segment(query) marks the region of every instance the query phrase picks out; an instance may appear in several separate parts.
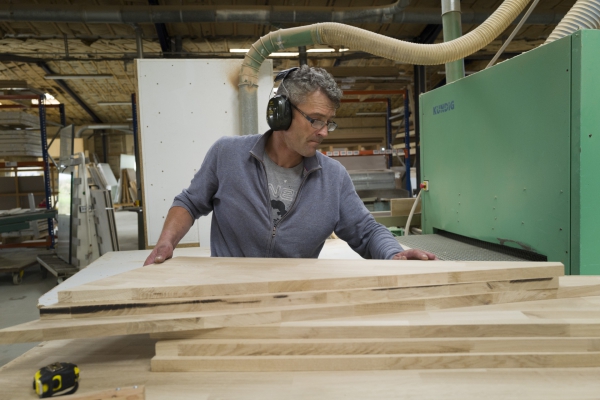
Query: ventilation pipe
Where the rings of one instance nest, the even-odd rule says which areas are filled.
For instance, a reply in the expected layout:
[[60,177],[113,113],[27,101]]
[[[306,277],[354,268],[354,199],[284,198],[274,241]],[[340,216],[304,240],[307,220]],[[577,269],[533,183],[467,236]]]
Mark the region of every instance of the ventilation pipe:
[[363,51],[384,58],[404,63],[420,65],[436,65],[458,60],[476,52],[488,44],[507,28],[523,10],[530,0],[505,0],[500,6],[483,24],[460,38],[447,42],[436,44],[419,44],[401,41],[358,28],[336,23],[323,23],[274,31],[262,37],[252,45],[243,62],[239,77],[239,93],[242,134],[258,134],[258,105],[257,100],[258,72],[262,63],[271,53],[288,48],[316,44],[336,46],[346,46],[355,51]]
[[[0,21],[6,22],[17,21],[39,22],[92,23],[120,23],[124,24],[157,23],[190,23],[213,22],[248,23],[267,25],[272,24],[329,22],[354,23],[440,24],[439,8],[424,8],[416,7],[405,10],[409,0],[400,0],[388,6],[359,8],[355,7],[309,7],[281,6],[165,5],[152,6],[92,5],[31,4],[15,1],[5,4],[0,4]],[[534,13],[527,21],[528,24],[557,24],[565,14],[543,11]],[[462,21],[466,24],[480,24],[489,17],[489,11],[481,9],[462,9]]]
[[[263,24],[272,23],[289,23],[329,21],[338,22],[363,22],[382,23],[403,22],[402,13],[411,0],[399,0],[387,6],[365,7],[304,7],[300,8],[293,6],[204,6],[200,5],[152,6],[115,6],[39,5],[29,4],[25,5],[7,4],[0,5],[0,21],[16,21],[106,23],[182,23],[205,22],[229,22]],[[393,21],[397,14],[401,14],[397,21]]]
[[553,31],[544,44],[549,43],[571,34],[580,29],[600,29],[600,0],[578,0]]
[[[443,34],[444,42],[449,42],[462,36],[461,12],[460,7],[460,0],[442,0],[442,12]],[[445,64],[446,78],[446,83],[450,83],[462,78],[465,76],[464,59],[460,59]]]

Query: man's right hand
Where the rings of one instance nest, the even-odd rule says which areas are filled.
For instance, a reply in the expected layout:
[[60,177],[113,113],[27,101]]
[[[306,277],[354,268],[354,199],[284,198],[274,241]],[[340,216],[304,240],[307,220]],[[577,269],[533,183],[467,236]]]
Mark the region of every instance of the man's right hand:
[[166,260],[172,258],[173,254],[173,246],[169,242],[165,243],[161,243],[157,244],[145,261],[144,266],[163,263]]

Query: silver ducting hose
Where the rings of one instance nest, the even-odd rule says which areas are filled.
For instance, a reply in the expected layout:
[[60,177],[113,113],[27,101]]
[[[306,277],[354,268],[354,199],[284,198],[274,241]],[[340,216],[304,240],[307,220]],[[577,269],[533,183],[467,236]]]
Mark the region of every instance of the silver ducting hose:
[[552,32],[544,44],[549,43],[571,34],[580,29],[600,29],[600,0],[578,0],[557,26]]

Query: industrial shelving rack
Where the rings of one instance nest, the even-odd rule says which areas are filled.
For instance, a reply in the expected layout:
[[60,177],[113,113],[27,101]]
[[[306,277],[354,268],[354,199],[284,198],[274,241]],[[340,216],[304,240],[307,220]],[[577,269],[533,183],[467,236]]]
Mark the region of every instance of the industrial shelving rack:
[[[41,139],[42,153],[42,160],[41,165],[37,161],[35,164],[42,167],[44,172],[44,186],[46,209],[48,213],[52,210],[52,202],[51,181],[48,149],[46,112],[46,108],[58,108],[60,113],[61,125],[66,127],[66,118],[64,104],[52,105],[45,104],[45,94],[9,94],[7,95],[0,95],[0,100],[37,100],[38,104],[39,122]],[[53,218],[48,218],[48,226],[49,240],[46,247],[53,249],[55,245],[54,225]],[[19,109],[25,107],[16,103],[15,105],[0,105],[0,109]],[[6,167],[20,167],[19,162],[12,163],[8,162],[2,165]],[[24,162],[23,165],[32,166],[32,162]],[[56,137],[55,136],[50,143],[51,145]]]

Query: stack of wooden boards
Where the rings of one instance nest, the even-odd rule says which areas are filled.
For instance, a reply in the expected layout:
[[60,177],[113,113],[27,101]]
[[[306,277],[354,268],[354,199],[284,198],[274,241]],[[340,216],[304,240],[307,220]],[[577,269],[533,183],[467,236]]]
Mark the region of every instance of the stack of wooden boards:
[[[0,234],[0,238],[13,238],[36,239],[44,238],[48,236],[48,219],[39,219],[37,220],[29,221],[29,229],[22,229],[17,231],[5,232]],[[16,208],[9,210],[0,210],[0,216],[13,216],[44,211],[46,209],[28,209]]]
[[157,342],[157,353],[151,364],[154,371],[190,371],[359,370],[363,369],[537,367],[600,366],[600,322],[576,331],[562,324],[507,319],[482,311],[465,320],[417,318],[415,322],[405,317],[413,313],[426,313],[436,310],[555,299],[563,297],[599,294],[598,286],[558,288],[564,267],[560,263],[470,262],[427,262],[409,261],[205,258],[177,257],[161,265],[149,266],[58,292],[58,303],[39,309],[42,319],[0,331],[0,343],[62,339],[143,333],[152,333],[165,340]]
[[120,199],[117,203],[127,204],[131,204],[137,201],[137,196],[136,175],[135,170],[130,168],[126,168],[121,170],[120,186]]

